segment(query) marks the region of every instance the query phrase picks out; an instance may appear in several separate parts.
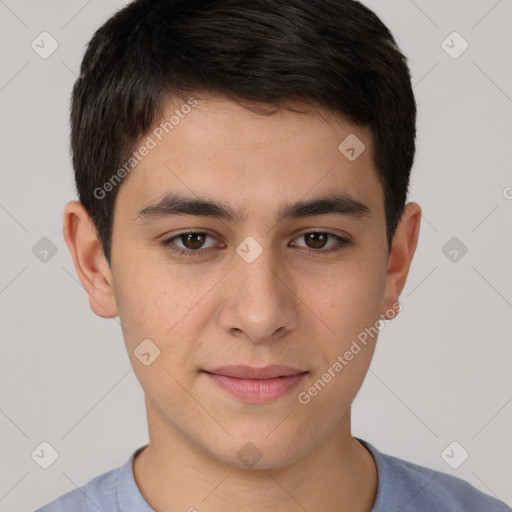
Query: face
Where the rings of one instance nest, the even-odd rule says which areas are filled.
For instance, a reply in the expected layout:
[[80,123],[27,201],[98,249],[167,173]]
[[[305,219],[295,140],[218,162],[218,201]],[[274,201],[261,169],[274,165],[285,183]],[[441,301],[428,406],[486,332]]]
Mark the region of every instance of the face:
[[[113,295],[133,368],[143,388],[154,431],[172,433],[220,461],[243,468],[252,457],[263,468],[280,467],[313,450],[349,417],[350,406],[361,385],[373,355],[376,337],[361,335],[366,329],[377,326],[380,317],[397,299],[387,278],[388,261],[383,193],[372,160],[369,133],[341,119],[331,120],[312,112],[306,114],[281,111],[268,116],[259,115],[221,98],[199,99],[191,109],[168,103],[164,117],[167,121],[177,108],[183,114],[167,135],[157,129],[142,138],[141,145],[152,146],[121,186],[115,204],[111,261]],[[349,135],[362,141],[367,148],[354,160],[350,149],[344,153],[338,147]]]

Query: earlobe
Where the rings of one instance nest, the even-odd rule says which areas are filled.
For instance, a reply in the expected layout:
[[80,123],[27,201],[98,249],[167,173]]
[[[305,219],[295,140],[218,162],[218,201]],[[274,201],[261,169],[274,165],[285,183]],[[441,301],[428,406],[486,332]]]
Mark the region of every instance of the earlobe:
[[78,277],[89,296],[90,306],[94,313],[103,318],[112,318],[118,315],[118,311],[114,293],[112,275],[104,254],[101,243],[98,238],[94,224],[82,204],[77,201],[71,201],[65,205],[63,220],[63,233],[66,243],[71,254]]
[[421,217],[421,207],[416,203],[412,202],[407,204],[399,224],[395,232],[389,257],[386,277],[385,294],[382,314],[385,315],[385,311],[392,309],[397,309],[392,306],[398,303],[400,294],[404,288],[414,254],[416,249],[419,236]]

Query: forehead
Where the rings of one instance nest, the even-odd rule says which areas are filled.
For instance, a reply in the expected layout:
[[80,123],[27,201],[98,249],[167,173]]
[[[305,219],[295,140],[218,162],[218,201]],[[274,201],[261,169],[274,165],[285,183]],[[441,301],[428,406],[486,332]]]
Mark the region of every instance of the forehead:
[[141,207],[155,201],[170,192],[207,197],[237,205],[246,210],[260,198],[265,200],[265,206],[275,204],[277,209],[283,203],[289,203],[311,195],[323,195],[331,191],[346,193],[366,204],[373,204],[376,208],[382,201],[382,193],[373,163],[371,138],[369,129],[357,126],[338,115],[302,104],[294,105],[303,112],[266,108],[273,113],[267,115],[249,110],[236,103],[220,97],[194,98],[163,102],[158,120],[139,142],[138,149],[150,144],[153,148],[138,162],[119,192],[118,201],[127,201],[135,207]]
[[[270,105],[251,102],[236,102],[222,96],[209,94],[163,100],[156,120],[148,135],[162,127],[166,133],[161,135],[179,137],[181,145],[189,143],[196,147],[202,145],[198,140],[199,136],[203,142],[212,139],[216,145],[222,144],[227,146],[261,143],[272,145],[300,143],[302,138],[307,137],[313,144],[317,135],[329,133],[336,138],[342,133],[355,133],[370,143],[371,133],[368,128],[355,125],[343,116],[327,109],[300,101],[289,101],[284,109]],[[290,140],[290,135],[296,136]],[[169,120],[173,126],[169,127]]]

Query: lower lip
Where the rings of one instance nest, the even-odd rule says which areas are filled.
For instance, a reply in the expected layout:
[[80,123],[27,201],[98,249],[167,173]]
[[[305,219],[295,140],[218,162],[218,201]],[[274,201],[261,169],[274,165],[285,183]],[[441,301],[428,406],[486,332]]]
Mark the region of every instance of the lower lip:
[[272,401],[285,394],[295,387],[305,377],[306,373],[304,373],[268,379],[246,379],[230,377],[223,375],[206,373],[207,377],[222,389],[242,400],[249,403],[260,404]]

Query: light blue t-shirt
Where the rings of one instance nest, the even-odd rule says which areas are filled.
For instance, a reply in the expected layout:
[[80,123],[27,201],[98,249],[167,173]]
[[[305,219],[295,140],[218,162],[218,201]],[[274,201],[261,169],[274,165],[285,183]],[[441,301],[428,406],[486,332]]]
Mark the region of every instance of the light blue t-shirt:
[[[371,512],[511,512],[505,503],[478,490],[462,479],[415,464],[380,452],[368,442],[355,438],[370,451],[376,462],[378,474],[378,486],[376,500]],[[95,477],[83,487],[70,491],[34,512],[119,512],[154,512],[140,492],[134,480],[132,465],[134,456],[146,446],[142,446],[133,452],[128,461],[122,466]]]

